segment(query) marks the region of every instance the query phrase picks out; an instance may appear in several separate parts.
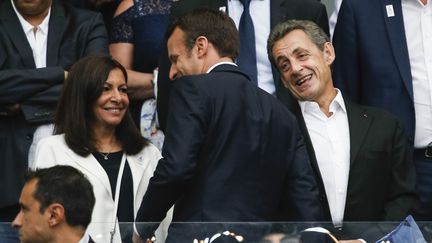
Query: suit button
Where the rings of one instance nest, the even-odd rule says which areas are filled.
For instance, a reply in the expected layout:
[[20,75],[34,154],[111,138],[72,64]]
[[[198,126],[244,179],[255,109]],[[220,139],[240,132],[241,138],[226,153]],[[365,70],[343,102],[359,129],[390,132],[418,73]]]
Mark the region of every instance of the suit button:
[[31,140],[32,139],[32,135],[29,135],[29,134],[25,136],[26,140]]

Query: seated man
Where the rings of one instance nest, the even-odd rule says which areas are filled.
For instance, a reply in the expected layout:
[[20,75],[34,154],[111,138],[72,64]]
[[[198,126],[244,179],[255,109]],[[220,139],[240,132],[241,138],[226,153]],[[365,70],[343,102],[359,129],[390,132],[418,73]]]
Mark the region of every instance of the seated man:
[[85,176],[80,172],[74,168],[69,166],[56,166],[48,168],[36,170],[35,172],[29,172],[19,200],[21,209],[12,223],[13,227],[18,228],[21,242],[69,243],[81,243],[94,242],[85,232],[87,227],[90,222],[95,200],[92,186]]
[[334,88],[330,66],[335,58],[335,52],[327,34],[311,21],[286,21],[273,29],[268,41],[268,56],[280,71],[282,81],[298,101],[299,106],[292,110],[297,115],[319,187],[321,191],[322,204],[325,209],[326,220],[331,220],[336,228],[342,228],[344,221],[400,221],[412,212],[418,200],[415,188],[415,174],[411,151],[401,124],[395,117],[379,109],[357,105],[344,98],[339,90]]

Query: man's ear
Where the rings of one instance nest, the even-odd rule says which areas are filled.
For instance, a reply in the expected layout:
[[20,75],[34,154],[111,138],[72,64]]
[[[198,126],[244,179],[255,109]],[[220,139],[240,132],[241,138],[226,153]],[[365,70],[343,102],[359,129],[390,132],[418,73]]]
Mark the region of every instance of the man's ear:
[[65,220],[65,211],[63,205],[62,205],[58,203],[54,203],[50,205],[49,205],[46,211],[48,213],[49,217],[49,226],[52,227],[53,227],[61,223]]
[[209,45],[208,39],[204,36],[199,36],[196,40],[195,45],[197,49],[198,53],[198,58],[200,58],[204,57],[207,53]]
[[325,61],[329,67],[333,62],[335,58],[335,53],[333,45],[329,42],[325,42],[323,52]]

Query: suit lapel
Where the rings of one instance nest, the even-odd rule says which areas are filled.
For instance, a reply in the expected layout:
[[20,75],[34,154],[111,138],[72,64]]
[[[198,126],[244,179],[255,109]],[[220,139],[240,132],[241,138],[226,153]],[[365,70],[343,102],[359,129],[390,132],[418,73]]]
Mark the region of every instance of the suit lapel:
[[373,119],[374,118],[363,110],[360,106],[356,105],[345,99],[344,99],[347,111],[348,121],[349,125],[350,139],[350,167],[352,168],[362,144],[363,144],[365,137]]
[[[67,22],[64,9],[62,5],[60,5],[59,1],[53,1],[51,10],[51,14],[49,24],[49,30],[47,42],[47,59],[46,57],[47,66],[57,66],[58,60],[59,47],[61,46],[60,43],[62,39],[64,32],[67,28],[66,29]],[[56,46],[58,48],[52,48]]]
[[[410,68],[409,58],[404,28],[404,24],[401,4],[401,0],[382,0],[382,10],[384,21],[386,25],[387,30],[388,38],[391,44],[392,49],[396,63],[397,63],[398,69],[410,96],[413,100],[413,95],[412,78]],[[394,13],[394,17],[388,17],[386,7],[392,6]]]
[[104,168],[103,168],[92,154],[89,155],[85,157],[82,157],[72,151],[73,150],[67,149],[66,153],[70,158],[84,170],[88,172],[87,173],[92,175],[99,180],[104,187],[107,192],[111,197],[112,198],[113,197],[111,189],[110,182],[108,176],[105,172]]
[[36,68],[35,61],[34,63],[33,53],[26,36],[24,32],[20,22],[14,11],[10,1],[6,0],[2,6],[0,15],[4,24],[4,28],[16,49],[20,56],[26,69]]
[[[132,175],[133,182],[134,200],[134,213],[137,213],[138,209],[139,208],[135,208],[136,205],[140,205],[137,201],[137,200],[141,200],[142,198],[137,197],[140,187],[144,187],[146,189],[148,186],[149,181],[142,182],[143,179],[147,179],[152,176],[153,172],[150,161],[145,157],[143,151],[142,151],[136,155],[130,156],[127,157],[127,161],[130,167]],[[145,172],[148,172],[150,176],[148,177],[144,176]],[[145,185],[141,185],[141,183],[145,183]]]

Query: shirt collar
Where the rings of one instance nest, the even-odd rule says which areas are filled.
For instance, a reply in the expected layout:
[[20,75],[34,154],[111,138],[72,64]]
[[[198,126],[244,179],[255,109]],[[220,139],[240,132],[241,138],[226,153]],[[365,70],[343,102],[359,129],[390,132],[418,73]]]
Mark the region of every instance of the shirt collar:
[[206,73],[210,73],[213,69],[220,65],[226,64],[231,65],[237,66],[236,64],[232,62],[225,61],[223,62],[219,62],[213,65],[208,69]]
[[[20,23],[23,29],[26,34],[30,31],[33,31],[34,26],[33,26],[27,21],[24,18],[18,11],[15,6],[13,0],[10,0],[12,4],[12,6],[15,12],[18,17]],[[51,7],[49,7],[47,16],[44,19],[40,25],[38,26],[41,31],[45,34],[49,33],[48,32],[48,28],[50,15]]]
[[[337,93],[335,97],[332,102],[331,102],[329,107],[329,111],[334,113],[335,112],[339,109],[341,109],[345,114],[346,112],[346,107],[344,102],[343,97],[340,90],[336,88],[335,89]],[[318,104],[314,101],[299,101],[299,104],[303,115],[306,111],[307,113],[307,109],[314,106],[318,106]]]
[[88,243],[90,239],[90,238],[89,234],[86,233],[88,232],[84,233],[84,235],[78,243]]

